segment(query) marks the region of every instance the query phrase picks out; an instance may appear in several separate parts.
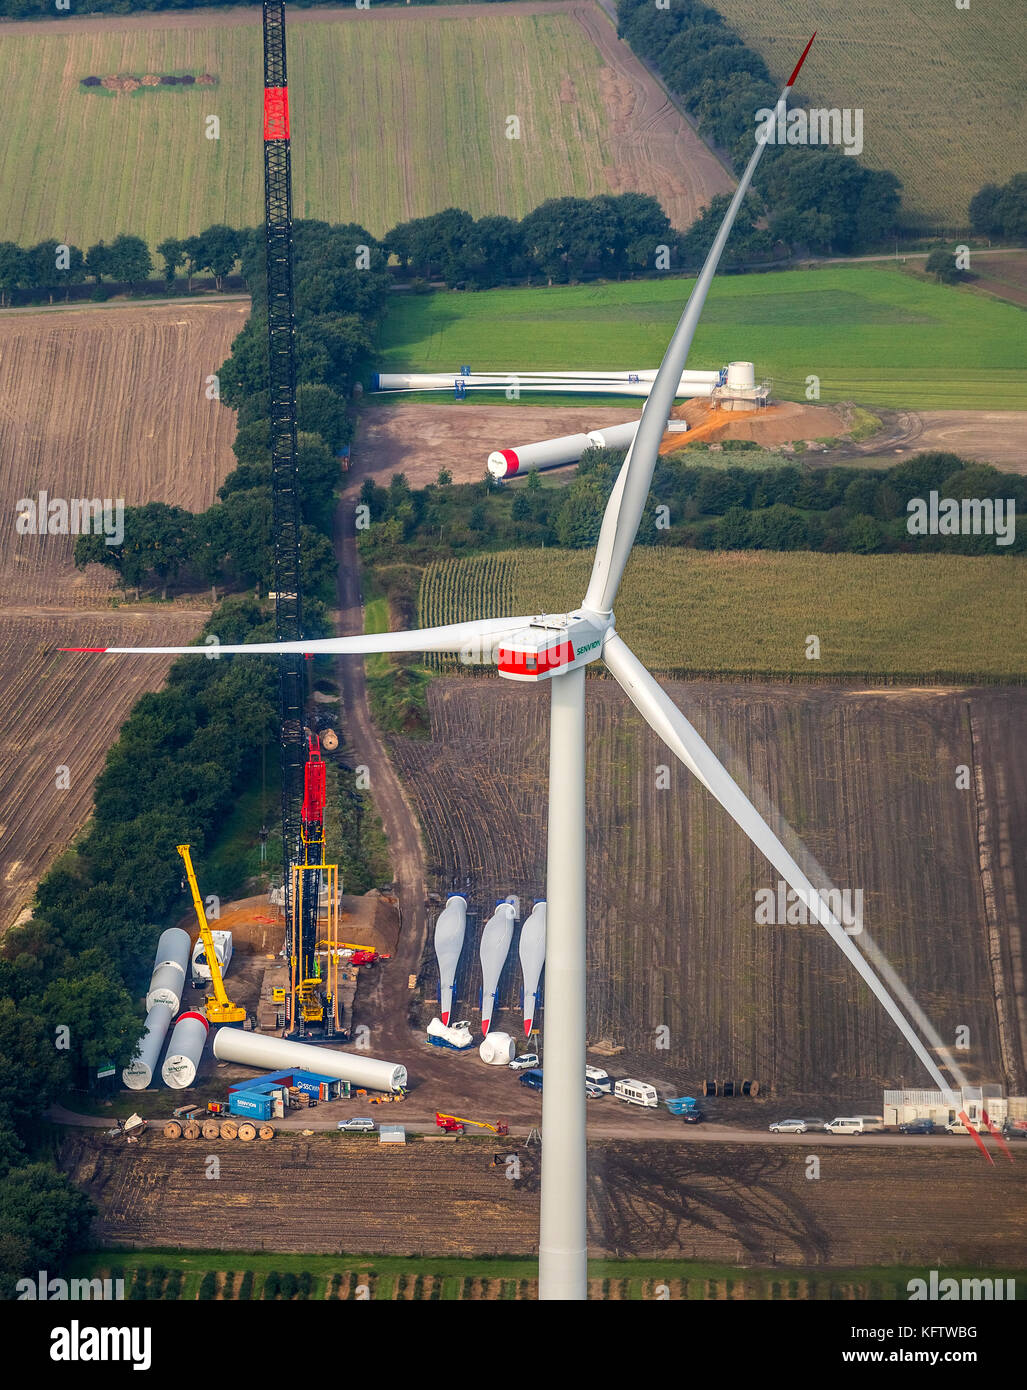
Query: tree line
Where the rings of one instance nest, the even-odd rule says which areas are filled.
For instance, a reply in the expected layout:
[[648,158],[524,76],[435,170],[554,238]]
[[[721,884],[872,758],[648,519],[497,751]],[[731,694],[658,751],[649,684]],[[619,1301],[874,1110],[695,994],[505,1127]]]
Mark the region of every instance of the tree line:
[[1021,241],[1027,237],[1027,172],[1013,175],[1006,184],[1000,186],[992,183],[985,184],[970,202],[969,215],[972,228],[978,235]]
[[[181,872],[175,845],[188,841],[202,855],[259,764],[262,738],[273,746],[277,738],[276,672],[272,661],[259,658],[237,663],[184,658],[175,663],[162,691],[144,695],[132,710],[96,784],[93,817],[85,833],[39,883],[31,920],[7,932],[0,954],[0,1294],[10,1298],[16,1279],[45,1268],[56,1274],[65,1256],[87,1245],[92,1203],[72,1186],[53,1162],[42,1113],[71,1088],[87,1088],[102,1066],[124,1067],[141,1031],[142,1011],[137,1002],[148,978],[159,928],[179,903]],[[207,626],[223,641],[273,640],[273,623],[253,600],[234,599],[222,604]]]
[[[671,92],[682,103],[704,137],[727,152],[736,172],[740,174],[753,151],[757,111],[774,108],[780,94],[760,54],[747,47],[717,11],[700,0],[670,0],[668,8],[658,8],[648,0],[618,0],[618,32],[638,55],[657,69]],[[759,173],[759,192],[754,194],[741,229],[737,227],[732,237],[749,238],[758,233],[757,219],[766,218],[766,236],[796,249],[828,254],[848,254],[877,243],[892,234],[898,224],[900,182],[891,171],[867,169],[835,147],[787,146],[766,149]]]
[[[659,458],[637,543],[714,550],[756,549],[870,553],[905,551],[944,551],[965,554],[1025,553],[1027,540],[1022,527],[1008,545],[997,546],[995,534],[920,534],[909,531],[910,501],[930,498],[1010,500],[1021,515],[1027,503],[1027,479],[944,452],[926,452],[886,470],[792,466],[745,467],[740,460],[757,446],[730,441],[722,447],[728,460],[737,452],[739,464],[712,468],[701,446]],[[551,545],[579,548],[595,545],[607,500],[624,453],[597,449],[586,452],[572,481],[565,487],[546,487],[539,472],[529,473],[523,485],[497,486],[493,480],[454,486],[445,471],[434,485],[414,490],[400,473],[384,488],[368,478],[360,493],[373,521],[359,541],[361,552],[390,596],[394,580],[410,590],[409,566],[484,550]]]
[[[138,999],[148,977],[159,930],[181,914],[181,871],[175,845],[189,841],[198,860],[211,848],[233,806],[259,773],[261,746],[278,743],[277,672],[271,659],[182,660],[175,662],[164,688],[137,701],[95,784],[93,817],[84,833],[38,884],[31,920],[6,933],[0,952],[0,1296],[11,1296],[16,1279],[44,1268],[57,1273],[65,1257],[88,1244],[92,1206],[55,1165],[43,1113],[57,1097],[95,1084],[97,1070],[112,1064],[119,1073],[134,1051],[144,1017]],[[339,473],[337,452],[350,433],[345,399],[383,306],[388,284],[383,254],[375,248],[367,269],[358,270],[359,246],[375,245],[363,228],[301,222],[295,228],[301,491],[306,632],[323,636],[327,617],[317,595],[333,569],[329,536]],[[239,245],[253,296],[253,313],[220,371],[223,401],[239,412],[236,464],[213,507],[199,517],[159,503],[126,510],[125,544],[107,556],[96,553],[93,537],[78,537],[75,561],[111,563],[125,584],[170,582],[187,567],[207,581],[217,576],[244,587],[270,580],[270,460],[263,241],[250,234]],[[226,643],[274,639],[274,619],[252,595],[223,600],[204,630]],[[340,833],[346,855],[358,860],[366,851],[366,805],[357,808],[340,778]]]
[[[68,292],[69,287],[93,279],[98,297],[104,299],[103,280],[129,285],[147,282],[155,268],[147,243],[142,238],[129,234],[120,234],[109,243],[102,240],[84,251],[77,246],[50,238],[26,249],[10,241],[0,242],[0,307],[9,304],[15,291],[24,290],[37,294]],[[214,276],[218,291],[237,263],[252,232],[242,232],[217,223],[194,237],[163,240],[156,249],[164,262],[163,274],[166,285],[172,287],[179,269],[184,269],[189,279],[205,270]]]

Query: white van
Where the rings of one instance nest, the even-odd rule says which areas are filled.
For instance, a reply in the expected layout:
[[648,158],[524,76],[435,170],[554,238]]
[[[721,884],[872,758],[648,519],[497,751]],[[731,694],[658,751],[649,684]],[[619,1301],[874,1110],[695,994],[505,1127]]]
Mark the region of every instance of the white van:
[[[870,1132],[864,1122],[865,1118],[875,1118],[854,1116],[855,1117],[838,1117],[827,1123],[823,1127],[826,1132],[837,1135],[854,1134],[860,1134]],[[883,1120],[880,1128],[883,1128]]]
[[862,1133],[882,1133],[886,1132],[886,1128],[883,1116],[875,1115],[862,1115],[858,1117],[863,1125]]
[[586,1083],[600,1088],[608,1092],[612,1089],[612,1083],[608,1072],[603,1069],[586,1065],[585,1070],[585,1075]]
[[649,1108],[657,1108],[659,1103],[657,1092],[654,1086],[631,1078],[617,1081],[614,1087],[615,1096],[630,1103]]

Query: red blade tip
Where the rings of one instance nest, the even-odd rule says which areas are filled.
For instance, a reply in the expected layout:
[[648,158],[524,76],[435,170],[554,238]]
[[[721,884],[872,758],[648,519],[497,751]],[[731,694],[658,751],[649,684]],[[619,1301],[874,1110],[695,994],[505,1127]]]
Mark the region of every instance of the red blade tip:
[[98,653],[106,652],[108,649],[104,647],[62,647],[57,650],[64,652],[75,652]]
[[816,30],[805,48],[801,56],[786,85],[790,88],[794,85],[795,81],[816,36]]

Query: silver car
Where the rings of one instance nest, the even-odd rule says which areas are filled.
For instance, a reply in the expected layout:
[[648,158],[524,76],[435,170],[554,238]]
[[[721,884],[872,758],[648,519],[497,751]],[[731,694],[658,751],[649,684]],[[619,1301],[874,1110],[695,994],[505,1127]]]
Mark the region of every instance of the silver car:
[[800,1119],[786,1119],[771,1124],[768,1129],[772,1133],[788,1133],[803,1134],[807,1132],[807,1125],[805,1121]]

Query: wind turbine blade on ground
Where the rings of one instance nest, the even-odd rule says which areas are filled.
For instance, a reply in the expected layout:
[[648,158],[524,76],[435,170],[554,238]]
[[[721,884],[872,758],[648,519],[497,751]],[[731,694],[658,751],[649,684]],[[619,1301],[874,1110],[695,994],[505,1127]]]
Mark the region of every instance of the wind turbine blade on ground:
[[60,648],[61,651],[122,654],[205,655],[272,655],[296,652],[307,654],[357,654],[391,652],[457,652],[466,647],[472,647],[484,637],[490,647],[493,639],[527,626],[534,618],[524,616],[498,619],[486,619],[426,629],[278,643],[222,644],[205,644],[180,647],[101,648],[83,647]]
[[[769,121],[757,136],[755,149],[742,175],[661,364],[643,410],[639,427],[606,507],[583,608],[602,614],[609,613],[635,540],[652,481],[659,448],[669,418],[676,391],[709,290],[737,214],[765,148]],[[785,111],[789,94],[813,42],[814,34],[799,60],[775,107],[774,124]]]
[[885,986],[787,849],[690,723],[618,635],[612,631],[605,641],[603,658],[615,678],[655,732],[720,803],[811,911],[868,985],[941,1091],[954,1096],[953,1089]]

